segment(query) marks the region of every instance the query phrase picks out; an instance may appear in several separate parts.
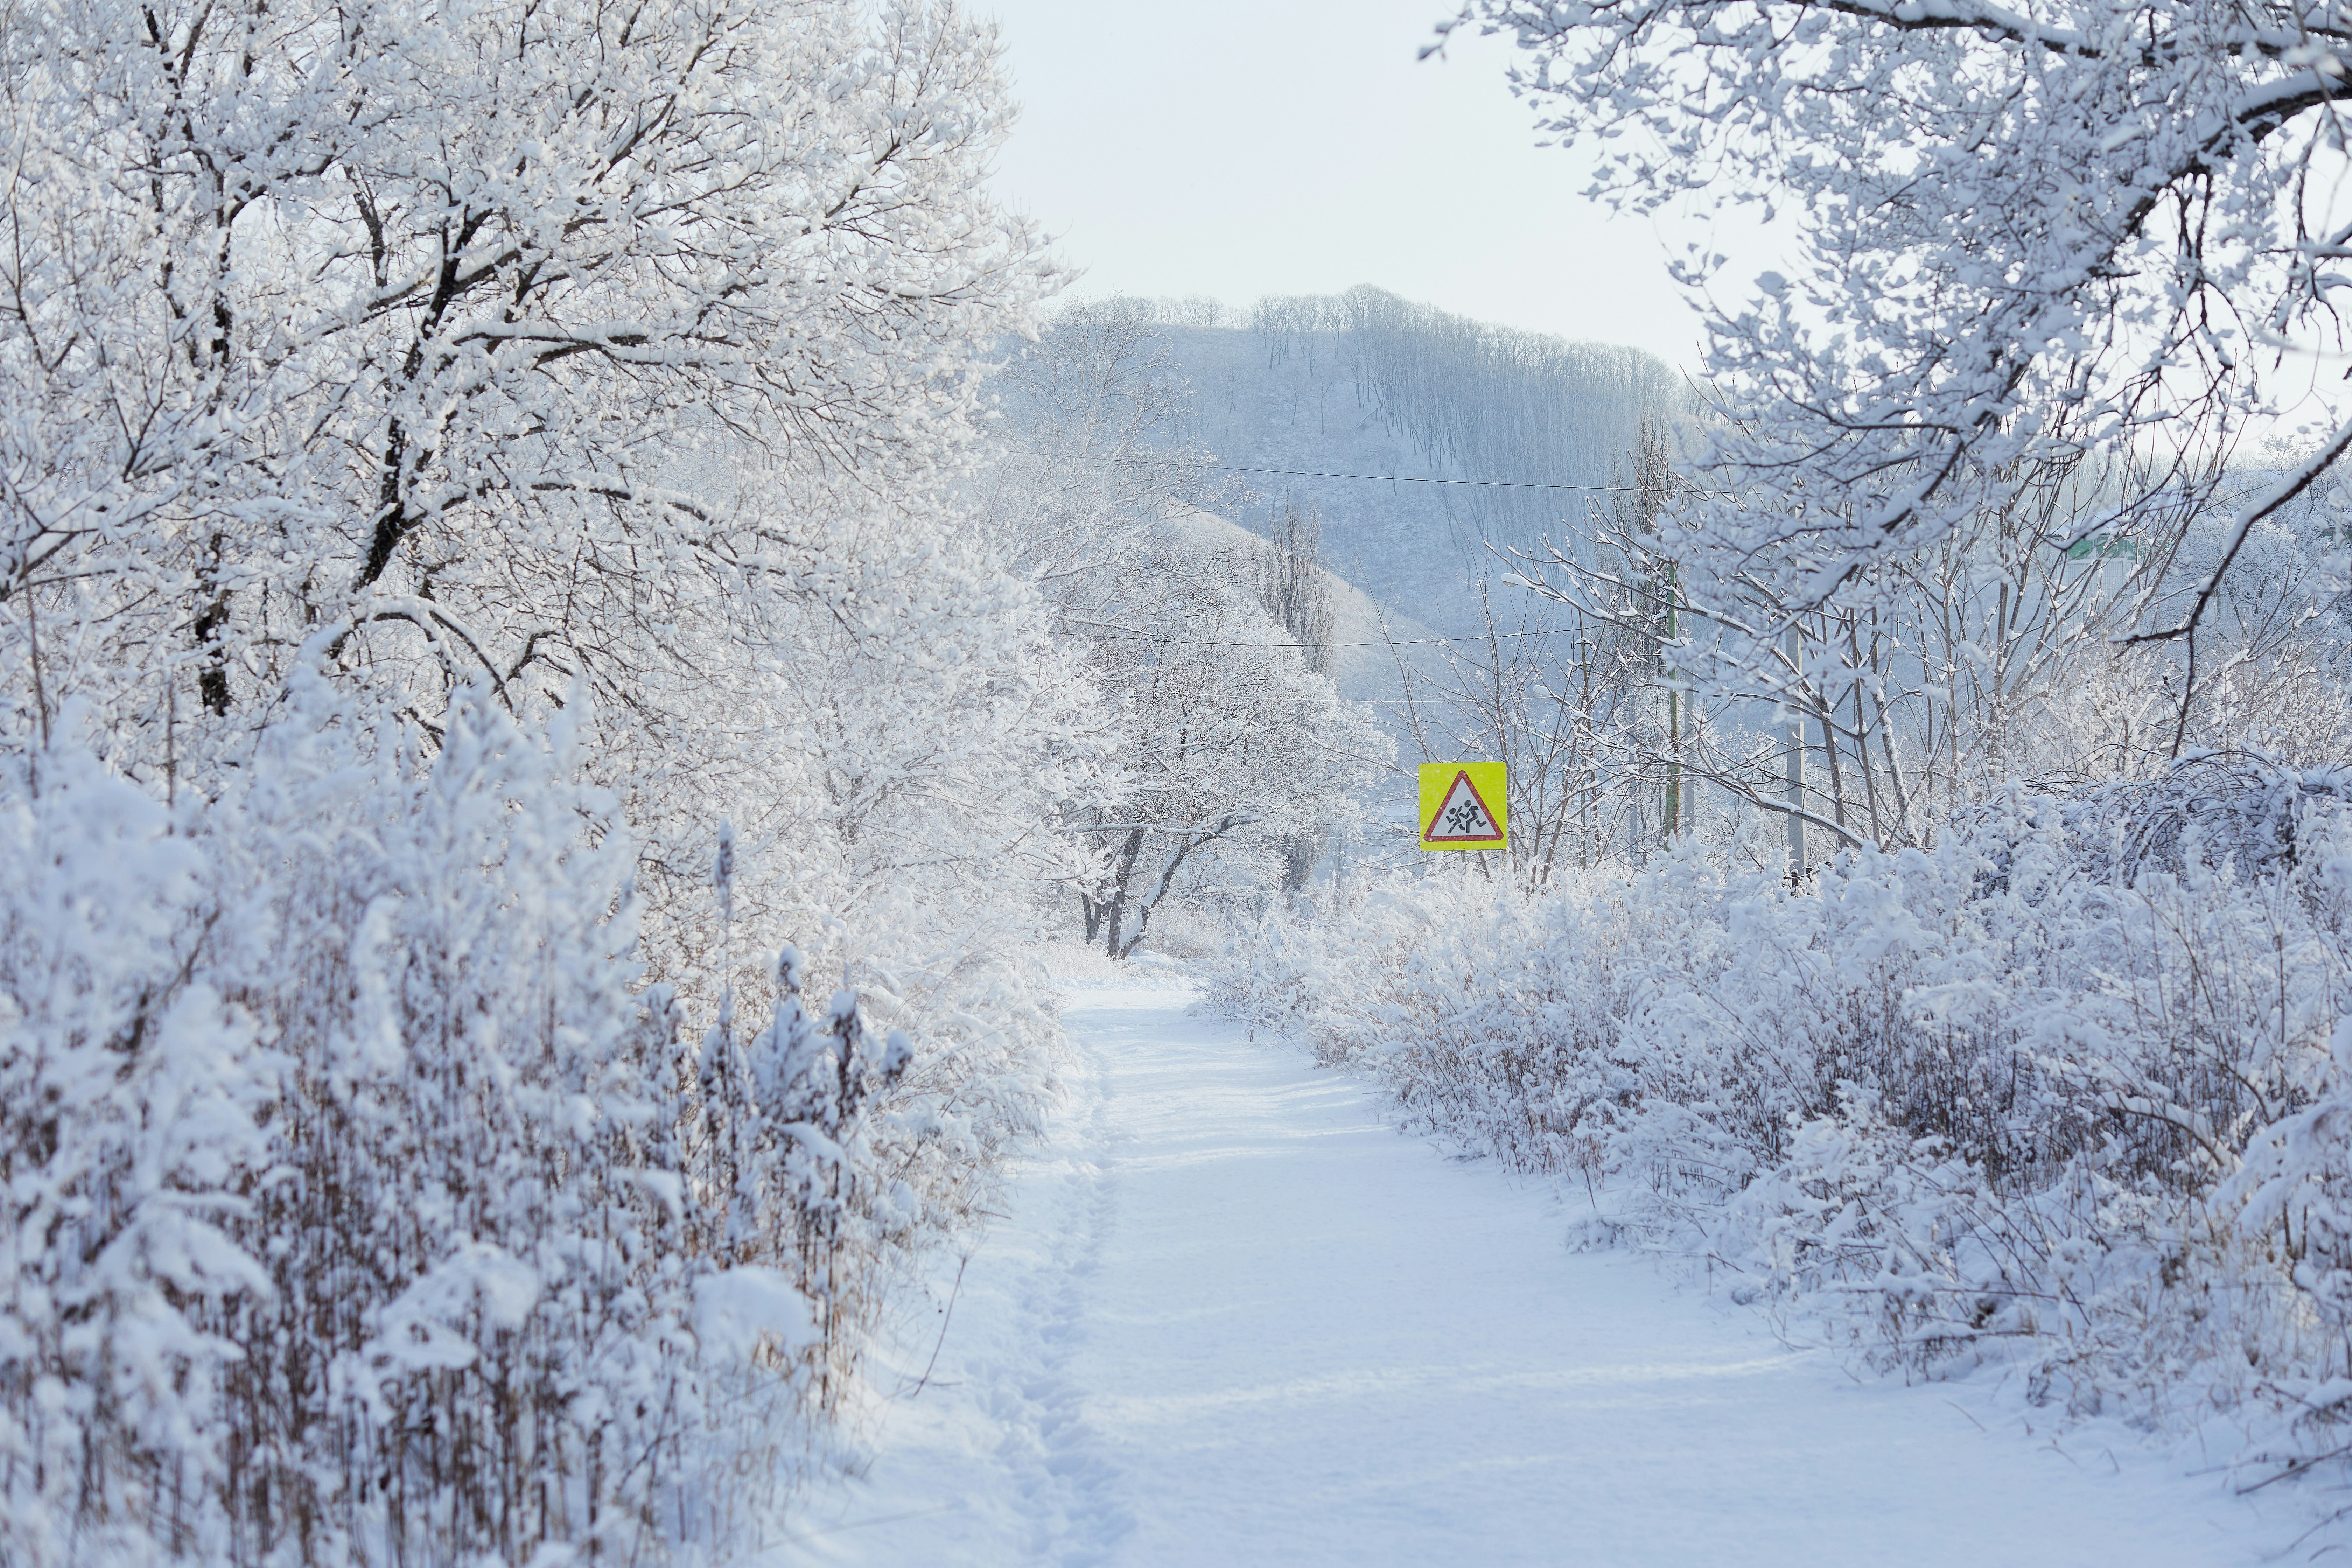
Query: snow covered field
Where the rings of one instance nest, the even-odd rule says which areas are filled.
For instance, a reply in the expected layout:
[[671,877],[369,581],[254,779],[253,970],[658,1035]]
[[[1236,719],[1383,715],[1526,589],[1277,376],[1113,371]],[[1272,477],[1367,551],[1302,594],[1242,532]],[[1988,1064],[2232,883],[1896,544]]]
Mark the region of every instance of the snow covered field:
[[929,1319],[906,1331],[896,1368],[878,1371],[869,1474],[811,1502],[776,1564],[1545,1563],[1608,1564],[2132,1564],[2143,1568],[2333,1559],[2352,1533],[2309,1531],[2310,1496],[2234,1497],[2193,1451],[2155,1453],[2122,1427],[2089,1423],[2061,1433],[1992,1386],[1857,1382],[1824,1355],[1787,1350],[1756,1313],[1711,1298],[1634,1257],[1569,1253],[1558,1197],[1391,1130],[1363,1084],[1222,1020],[1189,1016],[1189,988],[1076,990],[1069,1000],[1074,1093],[1049,1144],[1014,1173],[1008,1210],[971,1256],[942,1340],[937,1326],[957,1268],[949,1259]]

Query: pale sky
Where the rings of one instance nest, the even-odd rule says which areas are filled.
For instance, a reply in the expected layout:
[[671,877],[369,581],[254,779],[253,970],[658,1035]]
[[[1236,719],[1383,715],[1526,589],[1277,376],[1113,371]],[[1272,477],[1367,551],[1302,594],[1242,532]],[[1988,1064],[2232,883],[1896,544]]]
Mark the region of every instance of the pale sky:
[[1444,0],[1190,0],[1178,6],[1122,0],[977,0],[977,10],[999,17],[1024,119],[998,163],[997,194],[1044,224],[1066,261],[1086,270],[1075,296],[1208,294],[1244,308],[1263,293],[1336,293],[1363,282],[1475,318],[1582,339],[1635,345],[1686,369],[1696,364],[1697,322],[1666,272],[1666,246],[1698,241],[1741,256],[1739,297],[1781,233],[1759,236],[1742,217],[1685,213],[1665,223],[1616,218],[1582,196],[1590,165],[1574,149],[1538,148],[1531,110],[1508,91],[1507,42],[1457,31],[1445,57],[1416,61]]

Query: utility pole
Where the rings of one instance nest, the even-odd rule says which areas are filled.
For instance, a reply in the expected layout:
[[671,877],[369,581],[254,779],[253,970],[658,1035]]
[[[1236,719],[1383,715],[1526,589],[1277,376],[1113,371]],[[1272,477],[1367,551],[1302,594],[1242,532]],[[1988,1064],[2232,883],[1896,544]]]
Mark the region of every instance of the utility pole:
[[[1804,745],[1802,716],[1792,691],[1789,704],[1790,722],[1786,763],[1787,816],[1790,887],[1801,886],[1807,862],[1802,812],[1804,793]],[[1792,683],[1801,683],[1802,661],[1801,633],[1793,620],[1785,633],[1785,649],[1792,670]]]
[[[1668,725],[1670,752],[1664,805],[1664,842],[1670,847],[1682,825],[1682,781],[1679,690],[1674,683],[1679,672],[1670,666],[1667,674]],[[1670,646],[1678,636],[1675,568],[1669,563],[1665,574],[1664,634]]]
[[1580,609],[1578,613],[1578,641],[1579,659],[1578,693],[1580,707],[1576,778],[1577,865],[1580,870],[1599,864],[1599,846],[1591,841],[1591,816],[1598,777],[1591,770],[1591,743],[1592,661],[1595,646],[1587,635]]

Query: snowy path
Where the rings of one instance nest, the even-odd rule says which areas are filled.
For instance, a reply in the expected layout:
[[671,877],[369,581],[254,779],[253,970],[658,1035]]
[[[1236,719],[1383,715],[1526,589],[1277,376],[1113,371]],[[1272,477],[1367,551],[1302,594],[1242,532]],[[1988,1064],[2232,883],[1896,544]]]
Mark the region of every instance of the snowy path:
[[[951,1564],[1571,1564],[2204,1565],[2273,1561],[2303,1528],[2292,1499],[2262,1511],[2113,1434],[2077,1428],[2053,1444],[1975,1390],[1853,1383],[1823,1356],[1786,1352],[1751,1313],[1677,1287],[1635,1258],[1570,1254],[1552,1197],[1391,1131],[1361,1084],[1186,1011],[1181,990],[1078,992],[1066,1015],[1081,1057],[1074,1104],[1053,1145],[1016,1175],[1011,1211],[970,1259],[930,1382],[916,1393],[932,1336],[877,1378],[886,1400],[869,1479],[814,1500],[779,1563]],[[2313,1537],[2283,1558],[2301,1563],[2327,1537]]]

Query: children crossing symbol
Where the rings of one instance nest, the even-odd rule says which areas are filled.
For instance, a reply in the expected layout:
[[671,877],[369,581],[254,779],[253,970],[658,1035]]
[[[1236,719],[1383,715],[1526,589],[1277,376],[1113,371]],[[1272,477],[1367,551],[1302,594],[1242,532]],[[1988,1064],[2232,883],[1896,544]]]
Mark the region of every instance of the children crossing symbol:
[[1425,849],[1488,849],[1504,847],[1507,842],[1505,794],[1505,765],[1499,763],[1424,764],[1421,770],[1421,846]]

